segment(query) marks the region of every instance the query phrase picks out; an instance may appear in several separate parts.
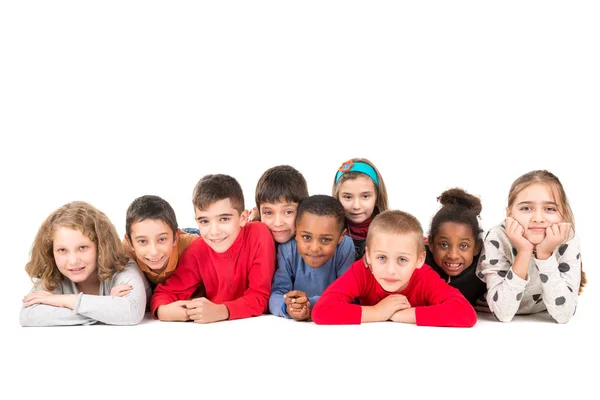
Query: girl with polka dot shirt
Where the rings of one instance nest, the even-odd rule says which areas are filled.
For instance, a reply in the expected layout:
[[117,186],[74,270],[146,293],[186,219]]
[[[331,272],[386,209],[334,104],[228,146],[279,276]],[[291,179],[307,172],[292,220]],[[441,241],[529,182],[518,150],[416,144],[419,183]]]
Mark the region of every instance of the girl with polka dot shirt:
[[516,314],[529,314],[547,311],[557,323],[567,323],[576,311],[579,293],[586,282],[585,275],[582,270],[579,238],[575,235],[574,218],[563,187],[558,178],[550,172],[543,170],[536,170],[523,175],[513,182],[508,196],[507,217],[503,223],[490,229],[484,240],[484,249],[477,268],[477,276],[487,284],[486,302],[489,309],[501,322],[510,322]]

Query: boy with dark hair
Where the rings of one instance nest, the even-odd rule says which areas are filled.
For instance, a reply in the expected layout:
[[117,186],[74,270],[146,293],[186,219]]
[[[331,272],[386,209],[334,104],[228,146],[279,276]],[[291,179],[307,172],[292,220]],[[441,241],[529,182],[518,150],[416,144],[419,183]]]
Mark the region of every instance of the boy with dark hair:
[[[365,257],[353,263],[346,273],[325,290],[315,307],[312,316],[316,324],[356,324],[389,320],[427,326],[472,327],[478,319],[472,306],[457,289],[450,286],[430,267],[424,263],[425,253],[422,227],[415,217],[402,211],[388,210],[378,215],[373,219],[367,235]],[[352,304],[357,298],[360,304]]]
[[274,239],[277,244],[285,243],[295,236],[295,225],[296,213],[299,202],[308,196],[308,192],[306,180],[300,172],[294,168],[288,165],[280,165],[268,169],[262,175],[257,184],[255,194],[256,207],[252,211],[251,220],[258,220],[263,222],[269,227]]
[[345,235],[345,219],[344,208],[337,199],[326,195],[315,195],[306,198],[300,202],[295,222],[296,230],[296,238],[279,246],[277,256],[278,268],[275,274],[269,302],[269,309],[272,314],[301,321],[310,319],[312,308],[323,291],[349,268],[355,258],[355,251],[352,239]]
[[[274,246],[270,232],[264,224],[256,222],[247,223],[248,212],[244,210],[244,199],[241,186],[232,176],[218,174],[204,176],[194,188],[193,199],[196,220],[202,237],[194,241],[180,259],[179,266],[164,284],[158,285],[151,300],[151,310],[154,317],[164,321],[192,321],[200,323],[214,322],[229,319],[245,318],[262,314],[266,312],[275,262]],[[201,283],[205,285],[206,297],[189,300],[191,296]]]
[[175,213],[170,204],[159,196],[147,195],[136,198],[129,206],[126,215],[126,232],[123,242],[126,253],[135,260],[153,286],[165,282],[177,267],[179,259],[184,251],[198,235],[185,233],[179,229]]

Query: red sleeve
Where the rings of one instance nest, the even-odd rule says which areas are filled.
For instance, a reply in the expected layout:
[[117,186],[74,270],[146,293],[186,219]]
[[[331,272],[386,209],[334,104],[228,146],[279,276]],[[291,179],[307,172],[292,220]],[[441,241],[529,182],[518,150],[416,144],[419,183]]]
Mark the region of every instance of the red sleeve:
[[365,271],[370,274],[370,271],[366,268],[362,259],[353,263],[347,272],[337,279],[323,292],[312,311],[311,316],[312,320],[317,324],[360,324],[362,316],[362,309],[360,305],[350,303],[360,297],[367,283],[365,278]]
[[185,300],[189,299],[202,282],[197,254],[200,249],[196,246],[201,243],[195,242],[195,246],[190,245],[187,250],[182,255],[178,262],[177,268],[174,271],[167,279],[164,284],[157,285],[150,302],[150,309],[152,314],[155,319],[157,318],[157,310],[159,306],[169,304],[178,300]]
[[275,267],[275,247],[273,238],[267,226],[262,223],[255,222],[252,230],[249,235],[253,244],[250,248],[256,248],[253,259],[248,260],[249,265],[248,276],[248,286],[244,293],[244,295],[232,301],[222,302],[229,309],[229,319],[231,320],[261,315],[266,312],[271,289],[271,285]]
[[427,306],[417,306],[415,309],[416,325],[425,326],[464,327],[473,327],[477,321],[477,316],[475,311],[471,305],[459,291],[459,290],[449,285],[434,271],[428,266],[423,266],[424,270],[420,271],[421,277],[419,292],[419,296],[422,300],[421,304],[427,304]]

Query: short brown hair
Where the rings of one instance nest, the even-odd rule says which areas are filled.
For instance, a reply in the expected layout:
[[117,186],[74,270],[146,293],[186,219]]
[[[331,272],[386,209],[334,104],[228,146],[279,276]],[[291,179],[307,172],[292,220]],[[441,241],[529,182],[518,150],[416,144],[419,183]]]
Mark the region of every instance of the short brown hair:
[[260,209],[260,203],[274,203],[279,202],[283,199],[285,201],[299,203],[304,199],[308,197],[308,192],[307,183],[303,175],[293,167],[288,165],[280,165],[267,169],[261,176],[257,184],[255,194],[256,208]]
[[193,205],[200,210],[206,210],[212,204],[221,200],[229,199],[233,208],[237,210],[241,214],[245,209],[243,192],[241,187],[237,180],[229,175],[219,174],[210,174],[201,178],[196,185],[193,191]]
[[425,251],[425,247],[423,237],[423,230],[421,225],[417,218],[405,212],[397,210],[389,210],[381,213],[374,218],[369,227],[369,230],[367,234],[366,245],[368,248],[375,235],[383,233],[396,234],[409,234],[413,235],[416,241],[418,249],[418,253]]

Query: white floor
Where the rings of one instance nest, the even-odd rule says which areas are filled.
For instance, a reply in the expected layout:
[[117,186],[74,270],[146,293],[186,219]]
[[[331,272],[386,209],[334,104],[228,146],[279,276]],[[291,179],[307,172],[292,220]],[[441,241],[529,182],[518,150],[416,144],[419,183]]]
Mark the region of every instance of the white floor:
[[12,339],[3,344],[3,364],[8,375],[2,391],[17,393],[24,390],[45,399],[118,398],[235,398],[401,398],[407,395],[416,395],[423,398],[491,399],[500,398],[553,398],[591,399],[597,395],[598,332],[597,308],[592,307],[593,296],[589,293],[582,297],[576,316],[567,325],[557,325],[545,314],[518,317],[509,324],[497,322],[489,314],[481,314],[477,325],[471,329],[432,328],[390,323],[377,323],[358,326],[319,326],[312,323],[301,323],[268,315],[255,318],[204,325],[189,323],[166,323],[153,320],[148,315],[140,325],[131,327],[97,326],[80,327],[22,328],[15,321],[2,332]]

